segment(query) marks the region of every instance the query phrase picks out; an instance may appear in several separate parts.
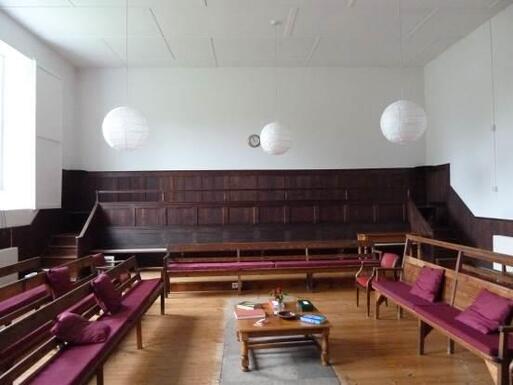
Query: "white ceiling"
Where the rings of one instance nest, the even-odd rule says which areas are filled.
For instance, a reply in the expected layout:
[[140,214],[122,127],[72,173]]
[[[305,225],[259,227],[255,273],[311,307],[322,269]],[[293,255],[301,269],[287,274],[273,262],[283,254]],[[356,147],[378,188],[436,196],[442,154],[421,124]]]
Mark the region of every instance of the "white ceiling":
[[[277,64],[283,66],[396,66],[399,62],[399,43],[398,0],[129,0],[128,25],[128,61],[131,66],[184,66],[188,67],[241,66],[269,66],[275,63],[275,31],[269,22],[272,18],[282,22],[278,29],[279,43]],[[79,67],[100,67],[121,66],[125,64],[125,0],[0,0],[0,8],[55,48]],[[422,66],[512,2],[513,0],[402,0],[402,21],[405,65]]]

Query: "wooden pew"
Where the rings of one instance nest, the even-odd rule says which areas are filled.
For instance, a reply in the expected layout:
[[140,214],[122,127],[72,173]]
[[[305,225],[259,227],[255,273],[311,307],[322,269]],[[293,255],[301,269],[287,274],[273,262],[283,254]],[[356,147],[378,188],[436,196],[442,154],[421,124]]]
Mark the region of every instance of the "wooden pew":
[[[477,273],[479,264],[499,263],[510,266],[513,262],[513,257],[476,248],[448,243],[418,236],[408,235],[402,267],[393,269],[400,272],[400,281],[394,282],[380,279],[380,275],[386,270],[377,268],[377,277],[372,287],[376,290],[375,316],[378,320],[380,306],[387,298],[398,305],[397,317],[401,318],[401,311],[406,310],[418,319],[418,354],[424,354],[425,339],[434,328],[448,338],[447,352],[453,354],[455,342],[483,359],[496,385],[510,384],[510,366],[513,356],[513,342],[510,335],[513,331],[513,325],[501,325],[498,333],[490,335],[480,333],[454,319],[460,312],[470,306],[481,290],[485,289],[500,296],[513,300],[513,288],[491,282],[489,268],[487,278]],[[423,266],[444,270],[444,281],[440,301],[433,303],[423,300],[409,293],[409,289],[415,281]],[[434,246],[458,251],[457,261],[454,269],[441,266],[422,260],[422,245]],[[473,269],[475,274],[470,274],[463,268],[465,260]],[[503,273],[497,272],[498,277]],[[474,261],[474,265],[468,263]]]
[[[0,331],[0,352],[11,351],[10,357],[0,357],[3,370],[0,374],[0,384],[10,384],[14,382],[25,385],[48,381],[49,378],[59,378],[51,383],[62,385],[75,385],[86,384],[96,375],[98,385],[103,384],[103,365],[125,336],[135,327],[137,331],[136,338],[138,349],[142,349],[142,317],[157,298],[161,297],[161,314],[165,314],[165,307],[162,277],[154,279],[142,280],[135,258],[131,258],[106,271],[110,278],[117,284],[117,288],[123,295],[123,306],[119,312],[113,315],[104,314],[95,301],[91,285],[87,282],[55,300],[43,306],[38,310]],[[89,345],[71,346],[62,343],[49,332],[57,316],[65,311],[71,311],[87,318],[97,318],[110,324],[111,332],[107,340],[103,343]],[[127,280],[119,278],[128,271],[131,275]],[[60,369],[63,361],[66,370]],[[73,367],[69,367],[71,358]]]
[[201,243],[172,244],[167,247],[167,254],[164,258],[164,269],[167,275],[166,284],[168,293],[170,289],[170,278],[175,277],[232,276],[237,276],[238,290],[242,290],[242,277],[253,275],[271,275],[301,273],[306,275],[307,288],[311,289],[314,274],[328,272],[357,272],[363,264],[376,267],[379,263],[379,253],[375,251],[373,241],[336,240],[335,241],[300,241],[276,242]]
[[[21,278],[10,283],[0,286],[0,325],[6,325],[34,309],[38,308],[43,304],[52,300],[52,293],[47,283],[46,274],[43,270],[41,258],[37,257],[26,260],[0,268],[0,276],[4,276],[16,273],[21,274]],[[96,268],[93,256],[88,256],[67,263],[58,267],[68,267],[70,272],[70,276],[74,286],[77,286],[93,278],[96,274]],[[27,276],[24,274],[29,272],[34,273]]]

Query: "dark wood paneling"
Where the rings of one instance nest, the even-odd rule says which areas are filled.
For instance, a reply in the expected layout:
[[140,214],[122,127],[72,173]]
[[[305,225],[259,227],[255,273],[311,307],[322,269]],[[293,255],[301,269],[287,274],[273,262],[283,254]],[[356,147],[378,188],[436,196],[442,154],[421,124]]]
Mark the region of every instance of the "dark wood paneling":
[[424,168],[425,180],[426,198],[428,202],[442,202],[446,204],[449,214],[449,223],[452,228],[458,230],[464,237],[463,242],[476,247],[491,250],[493,249],[493,235],[498,235],[513,236],[513,220],[503,220],[499,219],[478,217],[474,216],[468,207],[450,185],[450,167],[448,163],[444,165],[427,167]]
[[104,206],[103,209],[106,220],[106,226],[136,226],[135,215],[135,207],[106,208]]
[[197,225],[198,216],[196,207],[167,207],[167,225]]
[[136,226],[166,226],[166,208],[135,208],[135,222]]
[[404,204],[392,204],[388,205],[381,205],[377,207],[377,216],[376,220],[381,223],[394,222],[400,222],[405,221],[406,217],[406,208]]
[[222,207],[198,207],[198,225],[221,225],[225,224],[224,211]]
[[0,248],[15,247],[19,247],[19,259],[25,259],[40,256],[49,243],[52,234],[62,231],[65,227],[63,212],[59,209],[46,209],[39,210],[30,225],[0,229]]
[[273,207],[258,207],[258,224],[284,224],[285,212],[284,207],[275,206]]
[[332,205],[334,206],[321,206],[319,210],[319,223],[343,223],[345,220],[345,205],[336,205],[338,206]]
[[289,223],[296,224],[315,223],[316,218],[315,213],[315,206],[291,206],[289,215],[290,221]]
[[230,208],[227,208],[228,212],[228,223],[231,225],[248,225],[253,223],[254,215],[254,209],[246,207],[234,207]]
[[347,208],[347,222],[352,223],[375,223],[375,213],[373,205],[352,205]]

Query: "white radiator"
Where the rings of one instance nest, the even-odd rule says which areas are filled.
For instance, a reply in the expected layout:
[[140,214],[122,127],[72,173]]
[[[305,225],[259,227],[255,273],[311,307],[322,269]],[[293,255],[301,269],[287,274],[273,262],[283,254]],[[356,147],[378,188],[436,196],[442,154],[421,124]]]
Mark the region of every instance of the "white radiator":
[[[18,247],[13,247],[0,250],[0,267],[12,264],[18,262]],[[0,286],[14,281],[18,279],[17,274],[11,274],[11,275],[0,277]]]
[[[493,238],[493,251],[504,254],[512,255],[512,260],[511,265],[506,266],[506,272],[513,272],[513,237],[506,236],[494,235]],[[502,265],[494,262],[493,269],[501,271],[502,269]]]

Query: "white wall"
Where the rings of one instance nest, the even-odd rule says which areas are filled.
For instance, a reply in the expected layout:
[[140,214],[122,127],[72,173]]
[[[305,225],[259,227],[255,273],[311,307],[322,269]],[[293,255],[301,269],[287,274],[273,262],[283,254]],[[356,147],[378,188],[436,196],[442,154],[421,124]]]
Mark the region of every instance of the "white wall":
[[[75,141],[74,136],[76,131],[75,122],[75,68],[32,34],[15,22],[9,17],[0,11],[0,39],[27,56],[36,59],[38,67],[37,73],[36,122],[36,152],[37,156],[36,169],[36,207],[60,207],[60,194],[61,172],[62,168],[73,168],[75,157]],[[22,210],[6,212],[7,224],[0,220],[0,226],[17,226],[29,224],[35,212]],[[55,90],[60,88],[60,94],[56,94]]]
[[494,178],[493,134],[491,130],[492,118],[491,68],[490,51],[490,29],[487,23],[453,46],[425,67],[425,95],[427,112],[430,121],[426,139],[427,144],[426,159],[428,164],[451,163],[451,183],[453,187],[476,216],[513,219],[513,150],[513,6],[510,6],[492,19],[494,44],[494,61],[497,137],[497,192],[493,192]]
[[[398,70],[382,68],[291,68],[278,70],[280,120],[292,130],[294,142],[292,150],[281,156],[266,155],[261,150],[248,148],[247,137],[251,134],[258,133],[264,125],[272,120],[275,88],[273,68],[166,69],[162,68],[129,69],[131,105],[145,113],[152,131],[146,146],[132,153],[120,153],[109,148],[102,137],[101,126],[104,115],[112,108],[125,102],[124,69],[80,70],[78,77],[78,135],[77,160],[72,162],[76,167],[87,170],[224,169],[339,168],[395,167],[423,165],[425,157],[425,140],[409,146],[394,145],[386,141],[379,130],[379,120],[383,109],[400,95]],[[423,80],[422,69],[407,70],[405,95],[423,104]]]

